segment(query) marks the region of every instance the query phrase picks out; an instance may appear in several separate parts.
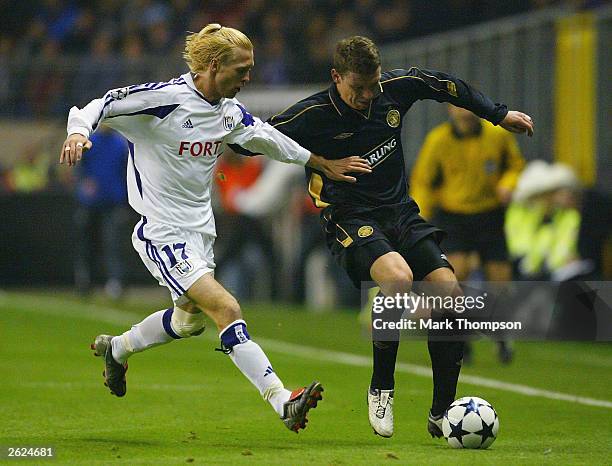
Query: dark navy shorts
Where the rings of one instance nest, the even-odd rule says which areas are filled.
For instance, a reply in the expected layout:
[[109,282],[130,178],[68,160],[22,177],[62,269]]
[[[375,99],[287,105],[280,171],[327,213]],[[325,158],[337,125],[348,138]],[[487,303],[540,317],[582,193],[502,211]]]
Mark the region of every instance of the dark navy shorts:
[[322,214],[322,220],[325,231],[327,245],[337,263],[345,270],[355,286],[361,289],[361,282],[371,281],[370,268],[378,258],[390,252],[398,252],[412,269],[414,281],[423,280],[429,273],[441,267],[452,268],[439,244],[445,235],[443,231],[426,222],[418,213],[418,209],[407,205],[394,205],[350,212],[339,212],[327,208]]

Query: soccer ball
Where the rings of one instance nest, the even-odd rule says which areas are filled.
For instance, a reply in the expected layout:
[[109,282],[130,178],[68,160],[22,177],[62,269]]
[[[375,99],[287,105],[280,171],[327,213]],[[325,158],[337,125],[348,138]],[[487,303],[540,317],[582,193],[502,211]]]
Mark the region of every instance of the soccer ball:
[[442,422],[442,431],[450,446],[454,448],[485,449],[489,447],[496,439],[499,428],[499,419],[496,412],[490,403],[483,399],[478,397],[463,397],[453,402],[445,413]]

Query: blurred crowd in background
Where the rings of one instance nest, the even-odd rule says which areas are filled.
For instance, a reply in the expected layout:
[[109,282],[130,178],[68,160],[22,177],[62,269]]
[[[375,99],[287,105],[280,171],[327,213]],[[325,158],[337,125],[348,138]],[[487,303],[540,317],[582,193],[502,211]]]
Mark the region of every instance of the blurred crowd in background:
[[[209,22],[227,24],[247,32],[255,44],[261,62],[266,64],[278,54],[285,54],[290,68],[297,68],[304,58],[312,62],[328,61],[327,46],[335,43],[336,38],[358,33],[370,36],[381,43],[399,40],[463,26],[560,2],[553,0],[518,0],[510,2],[495,2],[484,0],[433,0],[425,2],[405,0],[210,0],[203,2],[188,0],[161,1],[157,0],[102,0],[95,2],[72,0],[28,0],[19,2],[4,1],[2,17],[9,20],[4,26],[2,52],[10,56],[25,56],[77,54],[94,55],[108,53],[132,58],[147,54],[168,54],[182,51],[185,31],[196,31]],[[297,82],[312,81],[316,76],[291,69],[286,77],[278,76],[277,80]]]
[[[589,8],[602,4],[605,0],[517,0],[500,2],[491,0],[211,0],[204,2],[189,0],[103,0],[92,2],[81,0],[0,0],[0,15],[3,19],[0,37],[0,115],[23,117],[64,116],[67,102],[86,102],[111,88],[141,82],[166,80],[184,70],[181,57],[186,31],[199,31],[206,23],[217,22],[245,31],[255,44],[256,66],[252,74],[253,84],[272,85],[327,82],[329,75],[331,50],[338,39],[357,34],[366,35],[383,44],[421,36],[554,5],[565,5],[574,8]],[[78,62],[79,74],[74,73],[74,59]]]

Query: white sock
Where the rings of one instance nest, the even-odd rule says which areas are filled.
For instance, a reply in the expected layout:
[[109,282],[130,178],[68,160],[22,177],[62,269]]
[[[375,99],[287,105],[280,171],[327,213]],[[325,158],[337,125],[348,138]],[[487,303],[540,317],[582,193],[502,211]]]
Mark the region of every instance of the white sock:
[[273,370],[270,362],[265,354],[259,345],[250,340],[234,346],[229,356],[234,363],[238,368],[251,382],[260,392],[264,399],[268,401],[279,415],[283,417],[283,406],[285,402],[289,400],[291,391],[285,389],[283,383]]
[[[146,317],[143,321],[132,326],[132,328],[121,335],[114,337],[111,342],[113,359],[122,364],[133,354],[175,340],[177,336],[171,326],[171,319],[173,308],[158,311]],[[167,329],[168,329],[176,335],[170,335]]]
[[284,416],[284,405],[290,398],[292,392],[284,388],[276,390],[269,394],[267,398],[265,393],[263,398],[266,399],[281,418]]
[[291,392],[285,389],[283,383],[274,371],[268,358],[259,345],[251,340],[246,330],[246,323],[242,320],[237,320],[227,327],[219,334],[226,347],[231,347],[230,358],[238,368],[260,392],[264,399],[269,402],[275,411],[282,417],[283,413],[283,404],[289,400]]

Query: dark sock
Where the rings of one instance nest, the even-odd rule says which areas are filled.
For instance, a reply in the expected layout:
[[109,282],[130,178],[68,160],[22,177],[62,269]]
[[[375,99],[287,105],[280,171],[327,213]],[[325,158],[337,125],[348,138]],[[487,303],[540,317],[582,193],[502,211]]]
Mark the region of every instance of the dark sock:
[[[373,389],[390,390],[394,389],[394,374],[397,354],[399,346],[400,330],[385,330],[380,340],[373,339],[373,371],[370,386]],[[402,314],[402,310],[394,309],[386,309],[384,316],[385,320],[393,319],[398,321]],[[380,315],[374,316],[374,312],[372,318],[382,317]],[[384,296],[379,291],[378,296]]]
[[374,389],[389,390],[394,389],[394,374],[397,354],[399,346],[399,341],[373,341],[373,372],[370,387]]
[[431,338],[428,342],[428,348],[432,363],[433,377],[433,400],[431,410],[432,415],[437,416],[442,415],[455,398],[457,384],[461,366],[461,362],[463,355],[463,350],[464,342],[460,341],[432,341]]

